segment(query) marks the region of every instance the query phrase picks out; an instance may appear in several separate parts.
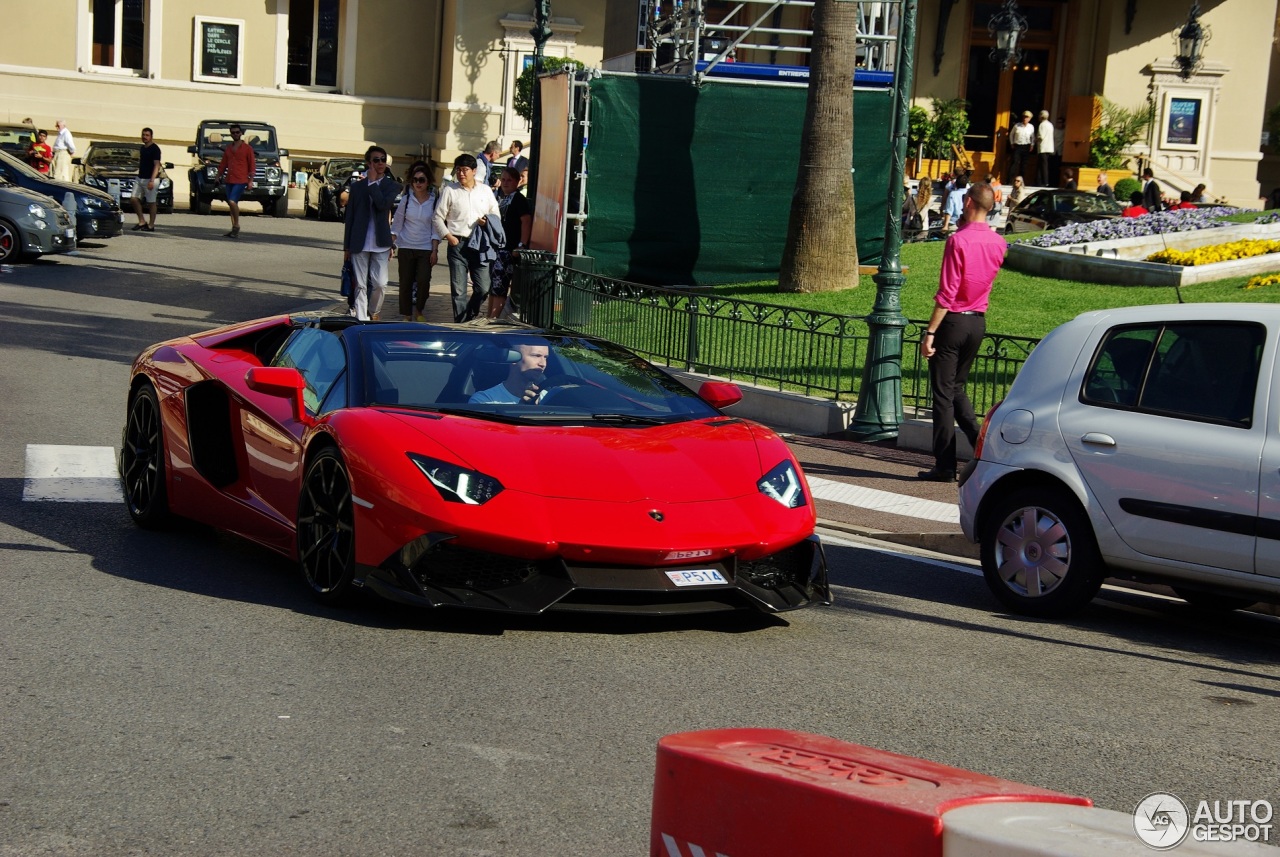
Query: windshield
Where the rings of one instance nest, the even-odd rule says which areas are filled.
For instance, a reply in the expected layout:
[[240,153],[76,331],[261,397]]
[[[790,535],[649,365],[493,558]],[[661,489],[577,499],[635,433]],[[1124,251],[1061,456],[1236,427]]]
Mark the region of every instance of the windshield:
[[718,412],[679,382],[632,353],[612,344],[577,337],[512,333],[463,333],[430,329],[383,331],[365,326],[352,331],[360,336],[366,358],[365,383],[368,404],[409,406],[508,422],[577,424],[590,423],[642,426],[717,416]]
[[109,147],[95,146],[90,151],[85,161],[86,164],[96,166],[136,166],[139,159],[139,147],[133,146],[113,146]]
[[0,150],[0,158],[8,165],[24,175],[46,182],[50,180],[50,176],[40,174],[23,161],[15,157],[10,153]]
[[1076,212],[1077,211],[1089,213],[1118,214],[1123,210],[1119,204],[1103,196],[1092,194],[1082,193],[1073,197]]
[[[239,123],[242,133],[242,140],[252,146],[256,152],[276,152],[275,130],[268,126]],[[230,124],[203,125],[201,147],[224,148],[233,142],[230,130]]]
[[362,159],[331,159],[328,164],[327,175],[333,178],[347,178],[351,173],[364,170],[365,164]]

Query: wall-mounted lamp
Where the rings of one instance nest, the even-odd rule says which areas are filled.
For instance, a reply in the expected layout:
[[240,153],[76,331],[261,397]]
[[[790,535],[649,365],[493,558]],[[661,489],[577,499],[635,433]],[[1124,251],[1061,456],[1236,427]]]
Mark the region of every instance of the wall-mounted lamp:
[[1175,37],[1177,44],[1177,61],[1181,69],[1182,79],[1189,79],[1202,66],[1204,47],[1211,35],[1209,28],[1198,21],[1201,11],[1199,3],[1193,0],[1186,23],[1176,32]]

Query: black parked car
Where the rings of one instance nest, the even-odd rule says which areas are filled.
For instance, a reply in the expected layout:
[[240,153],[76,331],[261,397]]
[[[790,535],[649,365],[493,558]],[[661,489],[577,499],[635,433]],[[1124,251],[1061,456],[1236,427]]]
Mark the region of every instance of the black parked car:
[[330,158],[322,166],[320,170],[310,175],[304,195],[304,216],[310,217],[314,214],[321,220],[342,220],[344,216],[345,200],[350,184],[363,176],[366,166],[362,158],[354,157]]
[[[122,214],[119,204],[106,192],[75,183],[58,181],[37,172],[25,163],[8,152],[0,151],[0,177],[11,183],[47,196],[66,207],[75,219],[77,237],[78,241],[106,238],[120,234],[122,230]],[[75,210],[71,212],[66,199],[68,192],[74,199]]]
[[1036,232],[1058,228],[1067,224],[1117,218],[1121,216],[1122,207],[1118,203],[1093,193],[1081,191],[1046,189],[1031,193],[1021,201],[1007,214],[1005,233]]
[[33,258],[41,255],[68,252],[76,248],[75,232],[70,216],[62,206],[46,196],[4,181],[0,178],[0,262],[10,262],[20,258]]
[[[132,206],[132,193],[138,170],[141,144],[129,142],[92,142],[83,158],[74,158],[72,162],[79,167],[78,174],[81,183],[107,192],[124,208]],[[172,213],[174,206],[174,196],[172,182],[165,170],[173,168],[173,163],[163,162],[158,176],[157,205],[161,212]]]

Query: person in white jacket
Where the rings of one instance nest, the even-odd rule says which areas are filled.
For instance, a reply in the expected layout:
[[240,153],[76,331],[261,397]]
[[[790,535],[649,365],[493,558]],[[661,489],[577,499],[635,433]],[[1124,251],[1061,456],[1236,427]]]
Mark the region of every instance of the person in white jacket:
[[391,227],[398,264],[399,284],[399,313],[406,320],[425,321],[424,311],[429,289],[431,271],[437,262],[439,240],[434,222],[437,194],[433,181],[433,169],[424,161],[416,161],[408,171],[408,186],[393,214]]
[[[447,253],[455,321],[462,322],[478,317],[490,291],[490,267],[475,250],[467,247],[467,241],[473,230],[484,223],[487,217],[501,217],[496,197],[489,187],[478,182],[476,172],[477,160],[468,153],[455,158],[453,173],[456,181],[446,183],[440,193],[434,216],[435,231],[438,239],[448,244]],[[467,293],[468,275],[473,287],[469,299]]]

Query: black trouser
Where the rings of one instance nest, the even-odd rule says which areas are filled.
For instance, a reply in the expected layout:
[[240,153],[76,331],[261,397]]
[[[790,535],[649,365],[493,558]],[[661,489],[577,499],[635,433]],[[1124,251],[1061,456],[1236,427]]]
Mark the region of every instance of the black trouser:
[[985,316],[949,312],[938,327],[933,338],[935,353],[929,360],[929,368],[932,397],[932,448],[937,470],[957,471],[955,428],[957,422],[972,446],[977,440],[979,425],[965,387],[971,367],[977,355],[985,333]]
[[1005,178],[1006,183],[1012,185],[1014,178],[1023,174],[1026,159],[1031,152],[1031,144],[1013,145],[1010,157],[1009,170],[1009,174]]
[[1057,182],[1050,177],[1051,166],[1051,162],[1054,157],[1052,153],[1038,153],[1038,185],[1046,187],[1057,187]]

